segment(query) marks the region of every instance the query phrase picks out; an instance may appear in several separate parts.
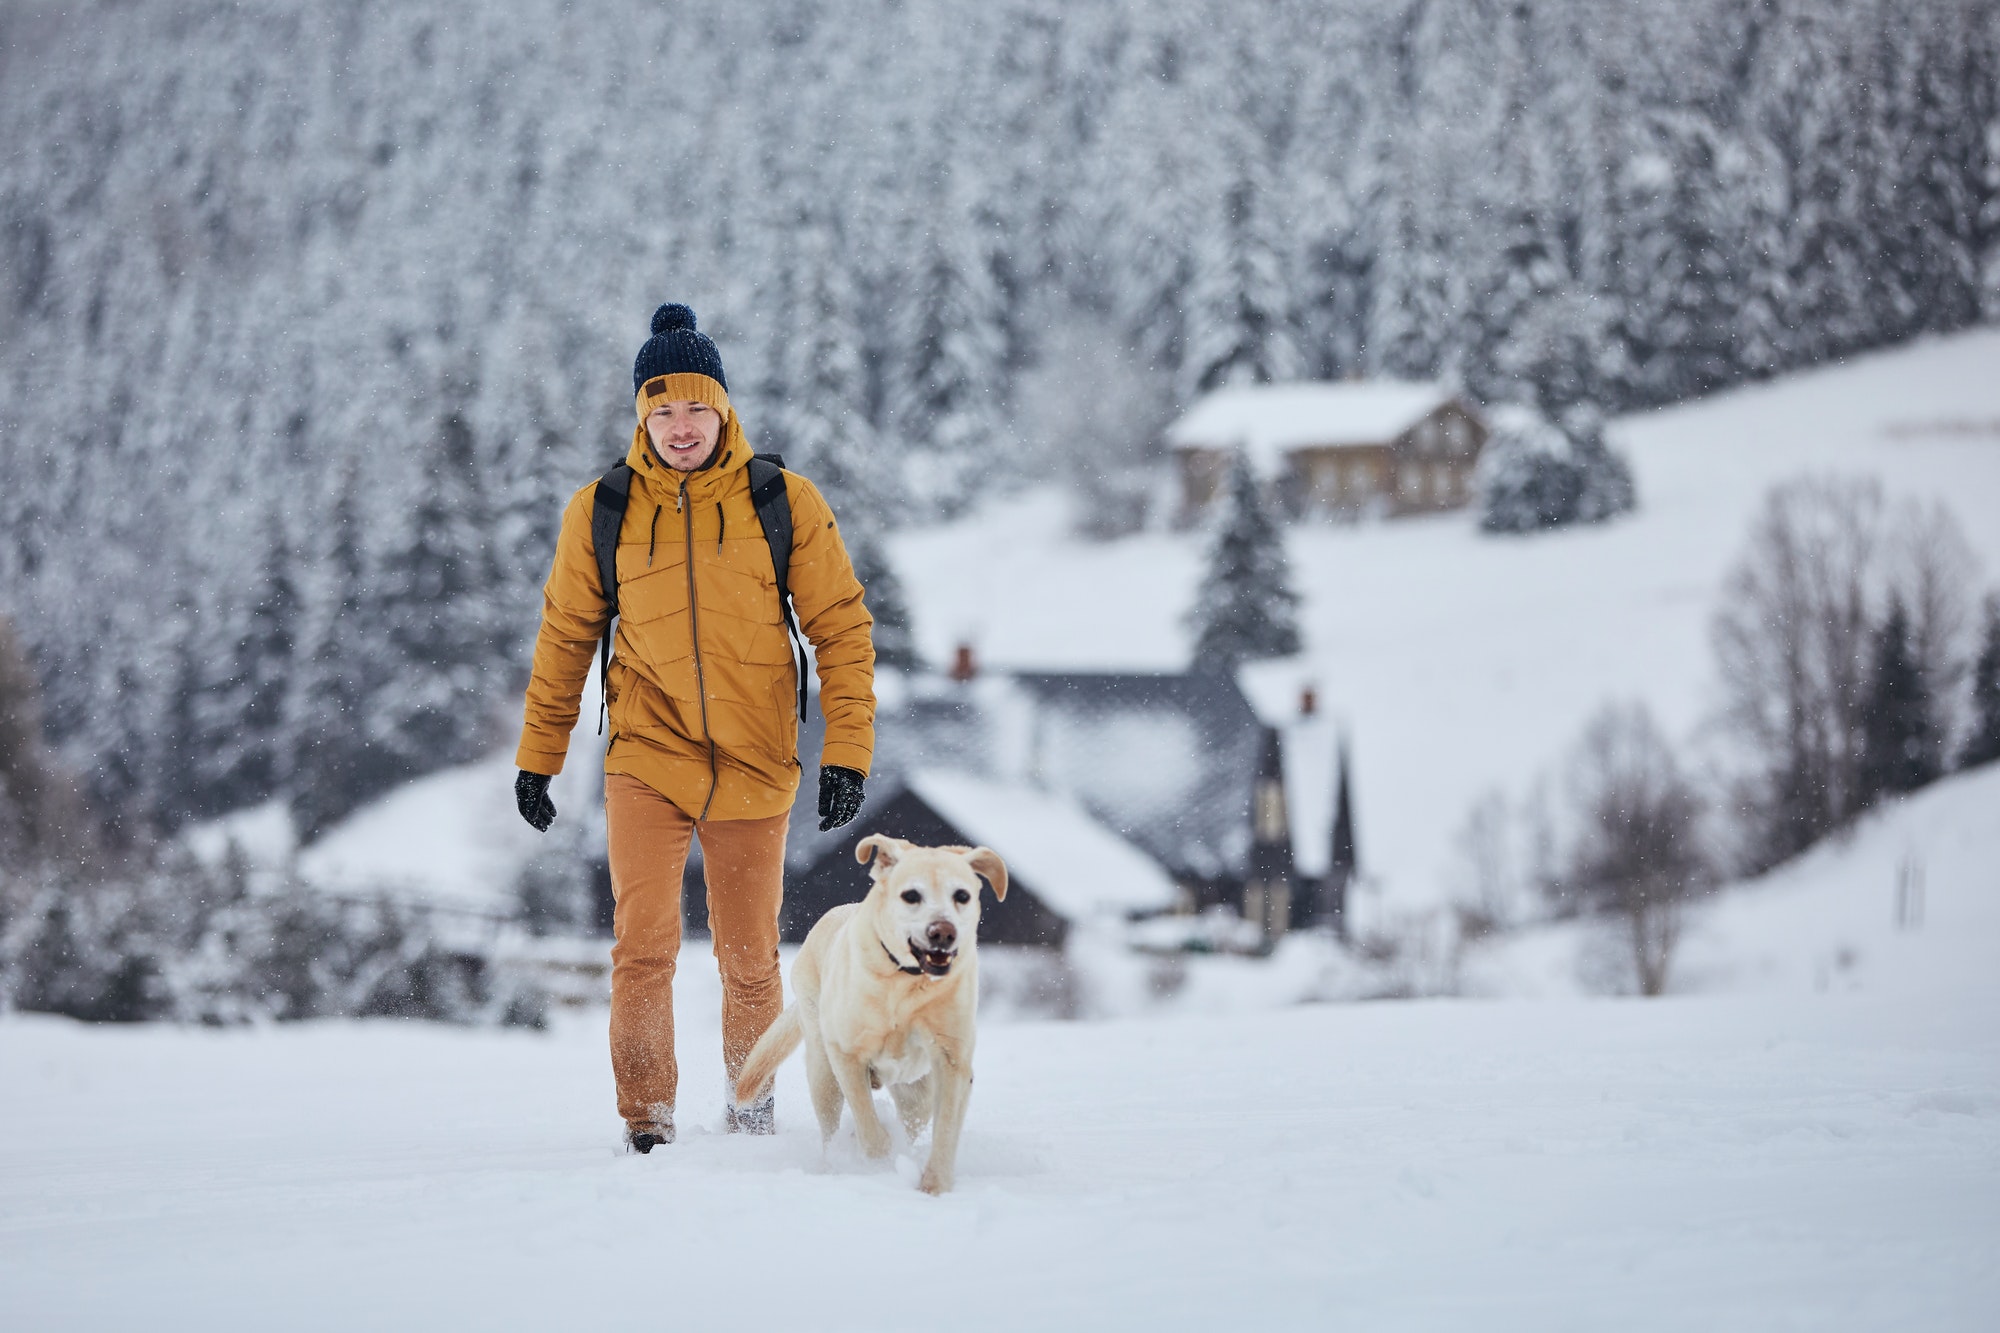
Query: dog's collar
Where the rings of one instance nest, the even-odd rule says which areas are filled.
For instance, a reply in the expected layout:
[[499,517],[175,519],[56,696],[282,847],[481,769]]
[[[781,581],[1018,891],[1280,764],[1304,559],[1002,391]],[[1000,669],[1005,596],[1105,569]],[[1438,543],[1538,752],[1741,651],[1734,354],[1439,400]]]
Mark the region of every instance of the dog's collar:
[[[894,952],[883,942],[882,947],[898,970],[906,974],[918,976],[925,975],[922,967],[918,965],[905,966],[899,963]],[[878,935],[878,944],[881,942]]]

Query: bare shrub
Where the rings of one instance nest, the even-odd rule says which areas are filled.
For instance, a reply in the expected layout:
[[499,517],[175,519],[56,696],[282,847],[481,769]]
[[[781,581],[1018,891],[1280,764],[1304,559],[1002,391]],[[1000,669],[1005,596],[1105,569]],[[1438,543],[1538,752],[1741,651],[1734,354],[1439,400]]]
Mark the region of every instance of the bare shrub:
[[1461,919],[1461,930],[1472,940],[1505,930],[1516,922],[1522,895],[1522,828],[1503,793],[1497,789],[1486,792],[1472,807],[1455,839],[1458,867],[1452,895]]
[[1715,884],[1713,861],[1704,833],[1705,800],[1678,762],[1645,707],[1637,705],[1607,705],[1590,723],[1568,766],[1577,829],[1561,874],[1564,889],[1584,909],[1613,921],[1623,941],[1637,991],[1647,996],[1662,994],[1679,937],[1685,905]]

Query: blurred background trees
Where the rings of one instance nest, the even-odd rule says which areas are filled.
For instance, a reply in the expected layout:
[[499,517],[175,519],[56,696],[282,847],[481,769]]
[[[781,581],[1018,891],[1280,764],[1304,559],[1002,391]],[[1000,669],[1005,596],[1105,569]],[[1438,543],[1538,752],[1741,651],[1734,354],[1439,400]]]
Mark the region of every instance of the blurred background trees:
[[0,354],[0,600],[45,687],[48,736],[112,825],[171,826],[261,795],[285,795],[309,833],[418,768],[453,761],[492,737],[491,706],[517,686],[560,500],[618,455],[630,430],[626,370],[655,303],[687,299],[723,348],[751,436],[824,486],[862,549],[906,519],[947,514],[1024,477],[1068,478],[1089,526],[1110,536],[1141,521],[1158,427],[1199,390],[1230,382],[1357,375],[1444,376],[1481,401],[1532,403],[1566,433],[1562,451],[1530,451],[1510,523],[1616,508],[1618,484],[1569,410],[1661,403],[2000,310],[2000,26],[1980,0],[1458,3],[1286,0],[1264,5],[835,0],[777,23],[759,6],[684,12],[614,0],[580,22],[555,0],[515,0],[501,21],[466,0],[84,4],[0,14]]

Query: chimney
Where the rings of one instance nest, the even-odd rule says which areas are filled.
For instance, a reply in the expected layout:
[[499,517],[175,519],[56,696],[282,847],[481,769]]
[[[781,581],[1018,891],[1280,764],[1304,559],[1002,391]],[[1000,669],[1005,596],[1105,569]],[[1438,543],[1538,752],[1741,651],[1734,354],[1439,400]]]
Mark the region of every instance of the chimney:
[[956,648],[954,658],[948,674],[950,679],[959,684],[966,684],[973,680],[978,673],[973,647],[968,643],[961,642]]
[[1307,684],[1301,688],[1299,703],[1299,713],[1302,718],[1308,718],[1314,716],[1317,710],[1317,696],[1315,687],[1311,684]]

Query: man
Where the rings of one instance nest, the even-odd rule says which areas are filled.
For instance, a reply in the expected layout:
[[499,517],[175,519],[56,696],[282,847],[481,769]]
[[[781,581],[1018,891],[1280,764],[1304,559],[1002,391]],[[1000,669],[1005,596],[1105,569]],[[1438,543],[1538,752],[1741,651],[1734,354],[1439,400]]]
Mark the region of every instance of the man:
[[[781,610],[771,552],[753,504],[747,467],[752,453],[729,399],[719,354],[685,305],[662,305],[633,367],[637,425],[627,457],[632,485],[616,553],[616,608],[605,599],[591,538],[596,482],[575,493],[563,514],[527,696],[515,794],[524,819],[544,831],[556,813],[546,790],[562,766],[596,644],[616,610],[619,626],[605,688],[610,722],[605,781],[609,860],[615,901],[610,1046],[627,1145],[641,1154],[673,1139],[677,1077],[671,987],[681,938],[681,883],[690,837],[701,840],[714,949],[722,975],[724,1071],[731,1087],[753,1044],[783,1009],[777,948],[786,826],[799,782],[796,663]],[[873,747],[872,622],[830,509],[810,481],[785,472],[794,536],[787,578],[799,626],[814,648],[826,729],[819,794],[822,830],[846,824],[859,809]],[[731,1132],[771,1133],[774,1117],[769,1096],[756,1106],[728,1105]]]

